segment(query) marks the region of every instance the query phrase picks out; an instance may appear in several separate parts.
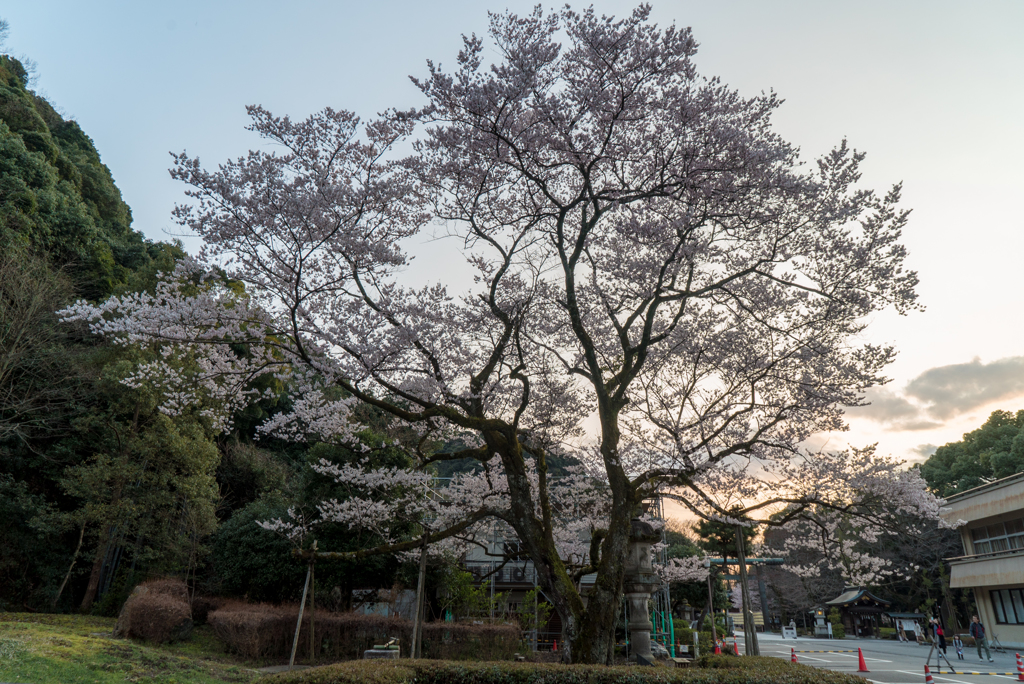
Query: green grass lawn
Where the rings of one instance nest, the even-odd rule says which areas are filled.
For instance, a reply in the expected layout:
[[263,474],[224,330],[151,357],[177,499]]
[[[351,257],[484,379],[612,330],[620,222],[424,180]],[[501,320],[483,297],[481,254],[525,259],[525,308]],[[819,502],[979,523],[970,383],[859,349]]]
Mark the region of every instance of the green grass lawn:
[[189,642],[156,646],[109,637],[115,622],[113,618],[71,615],[0,613],[0,681],[33,684],[100,684],[128,682],[152,682],[158,684],[210,684],[251,682],[259,676],[257,670],[228,657],[208,626],[198,626]]
[[[111,618],[69,615],[0,613],[0,682],[32,684],[102,684],[128,682],[163,684],[244,684],[261,678],[256,664],[243,662],[224,652],[223,646],[208,626],[197,627],[189,641],[180,644],[152,645],[109,637],[116,621]],[[270,684],[449,684],[453,681],[473,681],[479,684],[506,684],[539,676],[551,684],[579,684],[582,680],[598,684],[638,683],[663,684],[864,684],[864,680],[852,674],[824,671],[774,658],[737,658],[726,655],[702,659],[700,668],[641,668],[493,662],[403,660],[399,661],[351,661],[301,671],[268,676],[260,681]]]

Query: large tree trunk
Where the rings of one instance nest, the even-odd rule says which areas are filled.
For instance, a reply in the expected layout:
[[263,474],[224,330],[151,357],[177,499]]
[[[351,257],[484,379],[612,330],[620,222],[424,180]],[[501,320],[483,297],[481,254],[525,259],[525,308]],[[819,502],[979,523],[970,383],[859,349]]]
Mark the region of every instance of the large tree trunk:
[[614,644],[614,631],[621,604],[625,560],[630,528],[629,523],[630,517],[625,517],[625,525],[613,519],[610,531],[602,546],[602,555],[594,587],[589,597],[587,607],[572,641],[573,662],[597,664],[607,664]]
[[597,578],[585,612],[572,635],[572,662],[599,664],[607,663],[613,658],[614,631],[622,596],[623,584],[631,530],[631,521],[637,511],[638,501],[633,487],[621,465],[618,450],[620,435],[618,423],[618,407],[608,400],[599,401],[602,427],[602,440],[601,451],[612,495],[612,504],[608,533],[601,545],[600,559],[597,564]]
[[[509,522],[526,548],[534,564],[538,583],[562,620],[563,634],[561,646],[564,661],[573,661],[572,645],[584,611],[583,603],[576,585],[568,573],[553,539],[553,519],[550,503],[546,499],[546,461],[542,453],[538,459],[538,472],[540,480],[540,501],[535,502],[521,447],[517,435],[494,432],[485,434],[489,447],[502,458],[510,493],[511,506]],[[539,503],[542,513],[540,521],[536,516],[535,503]]]
[[[81,612],[89,612],[96,597],[106,556],[113,537],[112,532],[116,529],[111,525],[107,525],[99,539],[96,554],[85,594],[79,608]],[[122,492],[122,483],[117,482],[114,487],[111,498],[110,507],[115,511]]]
[[582,600],[575,584],[566,569],[550,535],[539,534],[535,526],[527,526],[521,529],[514,525],[517,533],[527,546],[537,573],[537,581],[561,619],[563,631],[560,646],[563,662],[593,662],[577,660],[574,654],[574,639],[585,613]]
[[[619,439],[617,413],[602,421],[605,426],[602,450],[612,492],[612,506],[608,532],[602,543],[596,582],[586,608],[576,584],[567,572],[553,539],[550,507],[542,498],[541,509],[548,512],[537,519],[529,480],[518,440],[500,432],[484,433],[488,446],[502,457],[511,498],[511,525],[527,548],[536,568],[539,584],[562,620],[563,629],[560,650],[563,662],[605,664],[609,662],[614,648],[614,631],[620,606],[631,523],[639,503],[628,478],[619,463],[617,449]],[[541,492],[545,491],[546,467],[542,456],[538,467],[541,480]]]
[[[528,480],[520,457],[503,458],[512,500],[512,524],[520,538],[526,544],[538,574],[538,581],[562,620],[561,656],[563,662],[602,664],[611,663],[614,646],[614,632],[620,606],[631,524],[639,502],[628,478],[619,463],[617,449],[619,438],[617,412],[611,411],[611,416],[602,416],[604,436],[602,450],[612,492],[612,507],[608,531],[602,543],[595,586],[585,608],[576,584],[568,574],[554,544],[550,517],[538,522],[534,513]],[[546,469],[541,458],[540,471],[542,493],[546,476]],[[547,502],[541,501],[542,510]]]
[[580,663],[605,664],[613,654],[614,642],[614,631],[620,608],[628,546],[634,507],[629,496],[614,501],[608,532],[602,544],[595,585],[589,598],[585,612],[580,618],[576,633],[572,637],[572,661]]
[[86,591],[79,608],[80,612],[88,612],[91,608],[96,596],[98,588],[103,565],[106,557],[108,544],[107,541],[109,535],[105,535],[98,544]]

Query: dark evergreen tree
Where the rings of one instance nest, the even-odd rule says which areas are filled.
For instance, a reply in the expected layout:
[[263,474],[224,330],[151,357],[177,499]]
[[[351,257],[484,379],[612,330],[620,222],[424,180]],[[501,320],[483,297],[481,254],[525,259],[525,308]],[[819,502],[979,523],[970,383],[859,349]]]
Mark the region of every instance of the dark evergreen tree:
[[945,497],[979,486],[989,481],[1006,477],[1024,471],[1024,410],[1013,412],[1000,410],[992,413],[981,427],[964,435],[961,441],[949,443],[938,448],[935,453],[921,465],[921,474],[937,495]]

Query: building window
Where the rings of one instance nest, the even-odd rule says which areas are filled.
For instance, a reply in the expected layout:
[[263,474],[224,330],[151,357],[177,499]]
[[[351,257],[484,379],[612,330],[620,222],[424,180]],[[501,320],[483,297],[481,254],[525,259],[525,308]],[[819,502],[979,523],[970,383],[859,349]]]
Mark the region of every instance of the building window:
[[1006,551],[1014,549],[1024,549],[1024,518],[1009,521],[1005,523],[996,523],[970,530],[975,554],[983,554]]
[[1008,590],[993,590],[989,591],[998,624],[1024,624],[1024,596],[1021,589],[1010,589]]

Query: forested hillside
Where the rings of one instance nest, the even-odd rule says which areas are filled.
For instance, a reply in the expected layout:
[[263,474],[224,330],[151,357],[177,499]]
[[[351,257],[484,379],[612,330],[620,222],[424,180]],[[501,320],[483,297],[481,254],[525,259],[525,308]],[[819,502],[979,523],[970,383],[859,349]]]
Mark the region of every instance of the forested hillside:
[[44,254],[53,266],[63,269],[78,294],[90,299],[103,298],[126,284],[132,273],[150,264],[167,246],[147,242],[140,233],[131,229],[131,213],[90,139],[75,121],[64,120],[48,102],[26,88],[27,74],[19,60],[0,55],[0,241],[6,253],[16,246],[26,247],[38,254]]
[[[310,458],[347,459],[351,454],[325,445],[253,444],[254,428],[279,402],[271,398],[237,417],[233,434],[219,435],[197,406],[173,417],[160,412],[153,391],[122,383],[155,355],[155,349],[116,347],[59,320],[55,312],[79,298],[96,301],[115,294],[151,289],[159,272],[171,268],[184,253],[178,245],[148,241],[131,224],[131,212],[91,140],[75,121],[63,118],[53,105],[29,89],[26,68],[15,58],[0,55],[0,522],[0,610],[82,610],[113,614],[133,586],[148,577],[170,574],[185,578],[197,590],[279,601],[300,592],[304,569],[291,558],[289,542],[259,528],[254,521],[281,515],[290,506],[305,506],[330,492],[331,484],[305,467]],[[395,559],[379,558],[353,566],[342,564],[317,570],[323,587],[340,586],[343,603],[353,587],[389,585],[399,568]],[[368,541],[339,534],[320,545],[340,551]],[[403,458],[384,449],[380,459]]]

